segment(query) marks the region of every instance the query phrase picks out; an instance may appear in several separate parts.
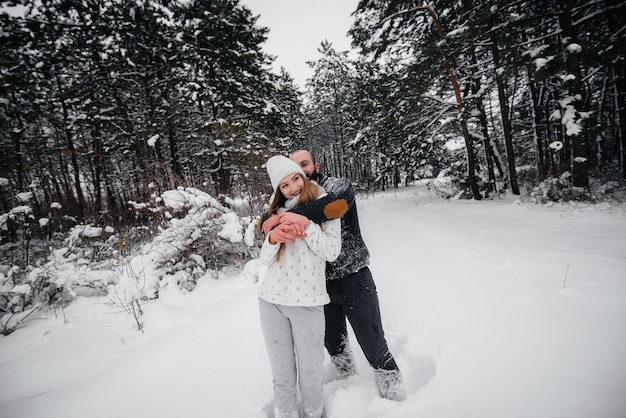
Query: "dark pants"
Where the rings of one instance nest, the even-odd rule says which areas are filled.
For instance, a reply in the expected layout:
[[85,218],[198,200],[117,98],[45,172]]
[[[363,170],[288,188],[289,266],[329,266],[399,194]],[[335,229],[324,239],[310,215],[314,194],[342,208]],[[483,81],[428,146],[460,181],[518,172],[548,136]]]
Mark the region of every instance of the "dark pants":
[[376,369],[397,370],[398,368],[389,350],[384,336],[376,287],[369,269],[366,267],[342,279],[327,281],[327,290],[330,296],[331,302],[324,307],[326,327],[325,334],[325,346],[330,356],[336,356],[344,351],[348,342],[346,323],[346,317],[350,324],[366,358],[372,367]]

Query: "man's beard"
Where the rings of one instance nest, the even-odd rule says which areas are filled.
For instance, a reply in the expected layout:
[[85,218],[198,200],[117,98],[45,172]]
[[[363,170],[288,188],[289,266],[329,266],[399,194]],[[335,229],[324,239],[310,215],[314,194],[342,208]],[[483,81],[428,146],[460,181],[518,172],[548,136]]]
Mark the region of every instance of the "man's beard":
[[320,176],[316,169],[314,168],[313,172],[308,176],[309,180],[312,180],[317,182]]

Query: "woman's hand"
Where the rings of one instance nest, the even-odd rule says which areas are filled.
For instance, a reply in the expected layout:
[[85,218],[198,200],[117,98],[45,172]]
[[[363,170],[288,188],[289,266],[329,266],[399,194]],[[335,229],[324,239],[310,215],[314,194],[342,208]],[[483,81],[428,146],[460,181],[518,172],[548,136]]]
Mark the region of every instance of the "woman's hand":
[[306,237],[306,233],[304,233],[304,229],[299,224],[281,223],[275,228],[271,231],[268,237],[270,244],[283,243],[292,242],[298,239]]
[[270,231],[280,223],[279,219],[279,215],[273,214],[262,224],[262,230],[265,235],[269,234]]

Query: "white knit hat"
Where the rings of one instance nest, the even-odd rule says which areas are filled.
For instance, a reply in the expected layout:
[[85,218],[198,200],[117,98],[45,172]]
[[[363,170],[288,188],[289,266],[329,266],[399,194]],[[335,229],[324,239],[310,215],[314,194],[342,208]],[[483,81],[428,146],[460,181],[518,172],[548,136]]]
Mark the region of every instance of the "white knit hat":
[[267,161],[266,166],[267,171],[270,178],[273,190],[276,191],[279,184],[285,177],[291,174],[297,173],[306,176],[300,166],[285,156],[277,155],[272,157]]

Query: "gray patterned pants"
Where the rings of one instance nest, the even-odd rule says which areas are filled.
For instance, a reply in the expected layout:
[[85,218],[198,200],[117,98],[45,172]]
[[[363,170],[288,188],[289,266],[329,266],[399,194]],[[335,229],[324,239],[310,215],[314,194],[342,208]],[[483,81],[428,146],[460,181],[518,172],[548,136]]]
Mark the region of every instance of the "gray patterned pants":
[[259,299],[260,321],[273,376],[274,402],[274,407],[286,416],[295,412],[297,417],[297,390],[299,386],[302,403],[302,410],[305,416],[318,417],[322,415],[324,402],[323,393],[324,334],[325,326],[323,306],[309,307],[302,307],[278,305]]

